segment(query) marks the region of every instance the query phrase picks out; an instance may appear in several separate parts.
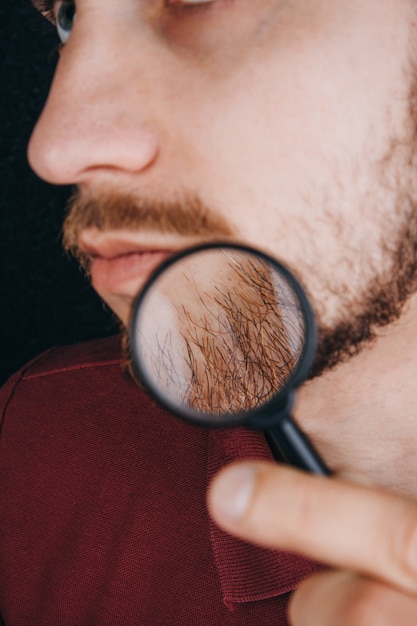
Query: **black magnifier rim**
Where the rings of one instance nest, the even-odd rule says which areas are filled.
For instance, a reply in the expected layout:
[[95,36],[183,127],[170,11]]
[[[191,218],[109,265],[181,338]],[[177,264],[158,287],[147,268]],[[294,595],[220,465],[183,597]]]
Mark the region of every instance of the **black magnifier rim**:
[[[286,401],[289,396],[306,378],[311,368],[316,352],[317,334],[314,313],[304,290],[289,269],[278,260],[266,253],[248,245],[224,241],[219,241],[192,246],[175,253],[159,265],[150,276],[136,298],[132,310],[129,336],[131,353],[133,357],[133,367],[135,374],[144,388],[157,403],[171,413],[190,423],[209,427],[224,428],[238,426],[256,426],[258,421],[264,421],[273,416],[277,407],[286,405]],[[229,416],[225,414],[218,420],[205,413],[191,410],[186,407],[180,410],[177,405],[162,394],[141,366],[142,361],[134,339],[138,330],[137,323],[139,310],[148,293],[160,276],[170,267],[186,257],[214,249],[228,249],[258,256],[266,262],[272,265],[286,279],[298,298],[304,314],[305,328],[305,339],[303,350],[293,374],[285,388],[255,410],[239,412]]]

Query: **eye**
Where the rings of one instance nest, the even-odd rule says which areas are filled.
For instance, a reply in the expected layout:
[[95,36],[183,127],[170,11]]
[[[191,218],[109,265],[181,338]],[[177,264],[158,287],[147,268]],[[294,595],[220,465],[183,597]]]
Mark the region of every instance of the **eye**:
[[59,2],[56,11],[56,24],[58,35],[62,43],[65,44],[68,40],[72,29],[76,14],[76,9],[75,4],[73,0],[63,0]]

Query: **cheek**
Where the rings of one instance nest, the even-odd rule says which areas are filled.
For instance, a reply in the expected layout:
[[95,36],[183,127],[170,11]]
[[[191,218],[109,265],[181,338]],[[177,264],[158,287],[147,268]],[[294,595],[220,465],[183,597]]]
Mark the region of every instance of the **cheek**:
[[178,3],[162,15],[159,29],[164,38],[191,59],[197,59],[205,69],[215,70],[216,66],[239,66],[248,51],[261,45],[270,40],[278,25],[288,11],[287,0],[218,0],[204,6],[200,4],[186,8]]
[[191,170],[197,170],[203,186],[214,181],[224,192],[234,185],[244,190],[256,184],[264,194],[297,192],[303,194],[311,185],[322,186],[334,181],[333,163],[337,162],[341,171],[346,167],[351,170],[367,149],[369,160],[377,160],[384,156],[389,138],[400,133],[408,102],[407,84],[403,69],[406,63],[406,45],[401,51],[391,35],[391,49],[386,43],[381,28],[365,31],[360,26],[352,31],[324,32],[266,50],[261,51],[225,77],[192,76],[187,83],[195,88],[184,90],[185,98],[178,101],[177,131],[193,156]]
[[388,117],[391,124],[404,118],[404,97],[408,96],[404,68],[409,66],[409,24],[404,13],[395,9],[393,1],[385,0],[380,8],[373,2],[355,2],[346,7],[346,3],[336,0],[330,9],[322,3],[315,3],[314,11],[303,11],[297,6],[279,17],[258,46],[246,44],[235,64],[225,52],[217,51],[215,70],[201,65],[194,73],[191,65],[179,114],[186,112],[188,128],[201,134],[206,148],[217,152],[218,158],[233,152],[233,159],[254,155],[297,157],[312,162],[317,151],[326,151],[331,159],[334,151],[347,152],[347,156],[361,150],[372,127],[376,130],[375,149],[385,144],[386,136],[382,129],[386,128]]

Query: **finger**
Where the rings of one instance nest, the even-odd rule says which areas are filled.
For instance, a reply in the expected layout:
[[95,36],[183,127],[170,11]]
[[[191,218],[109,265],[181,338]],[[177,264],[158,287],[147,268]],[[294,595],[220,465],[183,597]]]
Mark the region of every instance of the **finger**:
[[403,593],[384,584],[380,583],[345,572],[333,571],[319,574],[305,581],[292,596],[289,607],[289,619],[291,626],[392,626],[396,624],[403,626],[415,626],[417,622],[417,599]]
[[230,533],[258,544],[298,552],[339,569],[356,571],[385,581],[411,593],[417,593],[417,507],[414,502],[380,490],[332,478],[319,477],[275,464],[243,463],[230,466],[221,472],[212,483],[208,496],[209,511],[217,523]]

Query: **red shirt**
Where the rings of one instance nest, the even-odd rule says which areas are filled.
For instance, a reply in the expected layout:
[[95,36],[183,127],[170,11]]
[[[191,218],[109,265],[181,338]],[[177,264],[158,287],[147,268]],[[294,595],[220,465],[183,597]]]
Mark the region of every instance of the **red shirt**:
[[0,453],[0,613],[7,626],[246,625],[286,625],[287,594],[318,567],[294,555],[260,549],[224,534],[209,520],[204,499],[209,479],[221,466],[239,458],[272,458],[261,434],[244,430],[212,431],[181,422],[153,404],[123,371],[117,337],[49,351],[12,378],[0,392],[0,407],[3,419]]

